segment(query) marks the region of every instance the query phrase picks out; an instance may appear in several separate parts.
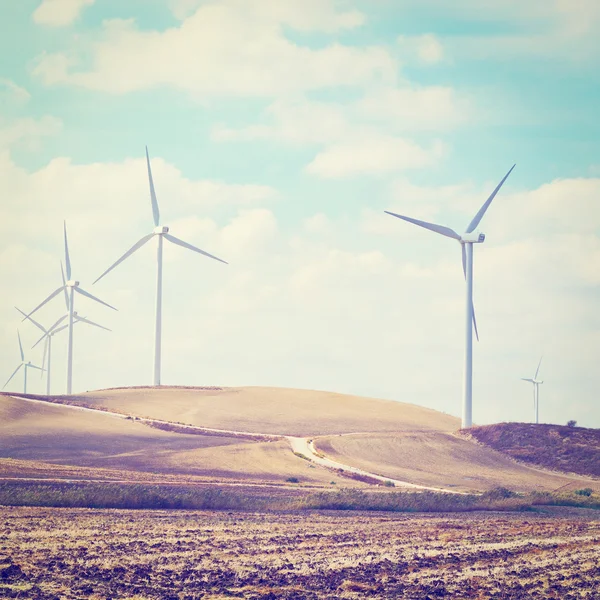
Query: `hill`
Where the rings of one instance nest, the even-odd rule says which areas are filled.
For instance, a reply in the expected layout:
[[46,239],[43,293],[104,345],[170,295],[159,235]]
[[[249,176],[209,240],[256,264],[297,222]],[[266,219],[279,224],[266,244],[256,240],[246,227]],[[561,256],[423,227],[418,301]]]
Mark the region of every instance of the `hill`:
[[0,399],[0,477],[21,476],[39,478],[131,479],[139,480],[142,473],[145,479],[185,479],[253,481],[265,483],[284,482],[287,477],[294,477],[302,481],[325,485],[332,479],[330,473],[313,468],[306,461],[293,456],[286,441],[260,442],[219,435],[192,435],[160,430],[137,421],[113,416],[99,411],[83,411],[61,405],[30,401],[1,394]]
[[[45,463],[48,467],[47,478],[71,479],[77,467],[79,479],[169,480],[287,485],[329,487],[333,484],[366,488],[375,482],[371,477],[355,480],[338,472],[335,463],[328,468],[313,464],[303,457],[309,450],[294,454],[289,436],[313,440],[315,449],[340,464],[401,482],[460,491],[484,491],[501,485],[516,490],[552,490],[567,486],[600,488],[600,482],[577,475],[554,473],[515,462],[508,455],[457,434],[459,422],[455,417],[410,404],[318,391],[255,387],[227,388],[190,388],[164,387],[102,390],[74,396],[51,397],[47,400],[87,406],[80,408],[0,394],[0,477],[14,477],[14,472],[38,479]],[[161,419],[161,423],[152,424],[139,419]],[[258,434],[270,434],[267,440]]]
[[124,388],[95,391],[76,396],[77,401],[88,406],[136,415],[206,427],[238,431],[266,433],[281,435],[304,436],[361,432],[382,432],[422,430],[455,431],[459,426],[459,420],[452,416],[412,404],[320,391],[264,387],[202,388],[161,387],[157,388]]
[[600,429],[591,429],[558,425],[517,423],[502,423],[494,425],[475,427],[463,432],[478,441],[519,461],[553,470],[600,477]]

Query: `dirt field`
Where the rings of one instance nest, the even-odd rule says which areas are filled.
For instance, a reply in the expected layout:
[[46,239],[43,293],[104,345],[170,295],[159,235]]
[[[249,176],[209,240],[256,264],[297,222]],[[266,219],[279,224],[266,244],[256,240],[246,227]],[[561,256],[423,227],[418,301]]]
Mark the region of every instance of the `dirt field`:
[[505,599],[554,598],[562,600],[600,598],[600,520],[596,511],[566,510],[552,514],[403,515],[352,513],[271,514],[191,511],[129,511],[74,509],[0,508],[0,597],[55,599],[64,598],[208,599],[241,598],[265,599],[413,598],[490,598]]

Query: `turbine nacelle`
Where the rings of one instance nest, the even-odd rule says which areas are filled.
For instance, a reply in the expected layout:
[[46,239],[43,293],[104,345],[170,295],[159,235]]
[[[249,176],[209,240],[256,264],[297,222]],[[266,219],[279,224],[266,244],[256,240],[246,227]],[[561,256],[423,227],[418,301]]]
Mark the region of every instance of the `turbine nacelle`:
[[158,226],[154,228],[153,233],[156,234],[160,235],[165,234],[169,232],[169,227],[167,226]]
[[459,240],[461,244],[468,243],[483,243],[485,239],[485,234],[481,233],[477,231],[473,231],[475,232],[465,233],[460,236],[460,240]]
[[65,283],[65,287],[70,287],[75,288],[79,286],[80,282],[75,280],[70,280]]

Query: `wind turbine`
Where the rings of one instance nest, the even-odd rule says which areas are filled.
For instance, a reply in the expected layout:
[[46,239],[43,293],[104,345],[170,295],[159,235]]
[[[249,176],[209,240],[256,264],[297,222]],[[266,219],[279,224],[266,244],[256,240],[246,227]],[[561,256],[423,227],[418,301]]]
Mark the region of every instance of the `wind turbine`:
[[[42,368],[46,366],[46,356],[48,361],[46,372],[46,395],[50,395],[51,383],[51,368],[52,346],[52,339],[57,333],[66,329],[69,324],[59,325],[69,316],[68,312],[57,320],[50,328],[46,329],[42,325],[17,307],[14,307],[31,322],[44,333],[32,347],[33,349],[44,340],[44,346]],[[84,317],[80,317],[77,312],[74,312],[74,323],[82,322],[111,332],[111,330],[92,321]],[[68,302],[67,309],[68,311]]]
[[462,428],[468,428],[472,426],[472,360],[473,328],[478,336],[473,305],[473,244],[484,243],[485,235],[476,229],[494,198],[516,165],[513,165],[485,202],[467,227],[466,232],[461,235],[447,227],[415,219],[388,211],[386,213],[434,232],[456,240],[461,244],[463,270],[466,282],[466,337],[463,388]]
[[157,280],[156,303],[155,336],[154,368],[153,385],[158,386],[161,381],[161,346],[162,324],[162,288],[163,258],[163,239],[175,244],[226,264],[227,262],[202,250],[170,234],[169,227],[160,225],[160,214],[152,176],[150,161],[147,146],[146,148],[146,158],[153,218],[155,227],[152,232],[146,235],[136,242],[133,246],[93,282],[96,283],[118,265],[130,256],[155,236],[157,240]]
[[71,265],[67,238],[66,221],[64,224],[64,237],[65,255],[66,275],[67,281],[65,281],[63,276],[63,285],[50,294],[47,298],[29,313],[25,317],[23,320],[29,318],[38,310],[62,291],[64,292],[68,310],[68,342],[67,365],[67,394],[72,394],[72,376],[73,344],[73,326],[75,322],[74,300],[76,292],[114,310],[118,309],[94,296],[80,287],[80,282],[71,278]]
[[534,404],[535,423],[538,424],[539,422],[539,385],[544,383],[542,381],[537,379],[539,371],[543,356],[542,355],[539,362],[533,378],[522,378],[522,380],[529,382],[533,384]]
[[21,358],[21,362],[3,386],[3,390],[4,389],[21,368],[24,367],[24,394],[28,393],[27,392],[27,369],[30,368],[37,369],[43,371],[43,368],[37,366],[32,364],[31,361],[26,361],[23,350],[19,332],[17,329],[20,354]]

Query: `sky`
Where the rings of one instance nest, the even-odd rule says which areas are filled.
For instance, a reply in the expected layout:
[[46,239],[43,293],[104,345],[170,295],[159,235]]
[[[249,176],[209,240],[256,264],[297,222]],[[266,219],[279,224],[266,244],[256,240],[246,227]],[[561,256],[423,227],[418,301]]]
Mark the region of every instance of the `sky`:
[[[59,285],[63,219],[67,224],[73,276],[83,288],[118,308],[117,313],[78,295],[75,310],[113,331],[76,325],[73,391],[152,384],[156,245],[148,243],[94,286],[92,282],[136,241],[154,228],[143,149],[149,148],[162,221],[173,234],[229,262],[228,266],[166,243],[164,258],[162,383],[169,385],[262,385],[328,390],[411,402],[458,416],[461,412],[464,335],[464,284],[458,243],[384,214],[387,209],[462,231],[513,163],[517,165],[481,222],[486,241],[474,249],[474,294],[480,337],[474,348],[474,423],[533,420],[532,388],[520,378],[532,376],[541,356],[540,421],[600,427],[600,125],[597,108],[600,91],[600,6],[596,0],[455,0],[347,0],[0,0],[0,282],[0,375],[3,383],[19,363],[17,327],[28,357],[38,365],[43,357],[35,326],[21,322],[14,306],[30,311]],[[53,339],[53,393],[65,392],[66,336],[63,332]],[[66,311],[58,297],[35,315],[47,327]],[[30,371],[29,392],[44,392],[44,381]],[[6,389],[22,390],[20,373]]]

